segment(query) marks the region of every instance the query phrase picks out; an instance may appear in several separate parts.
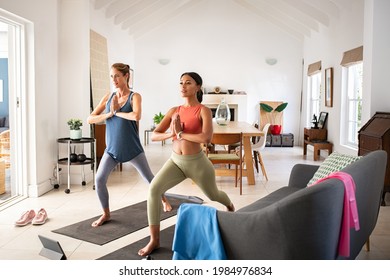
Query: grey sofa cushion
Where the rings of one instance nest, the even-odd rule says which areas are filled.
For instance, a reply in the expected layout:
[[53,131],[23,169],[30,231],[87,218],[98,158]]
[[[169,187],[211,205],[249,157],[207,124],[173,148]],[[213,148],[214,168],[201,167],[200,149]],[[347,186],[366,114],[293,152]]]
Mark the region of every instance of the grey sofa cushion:
[[5,125],[5,121],[6,117],[0,117],[0,127],[4,127]]

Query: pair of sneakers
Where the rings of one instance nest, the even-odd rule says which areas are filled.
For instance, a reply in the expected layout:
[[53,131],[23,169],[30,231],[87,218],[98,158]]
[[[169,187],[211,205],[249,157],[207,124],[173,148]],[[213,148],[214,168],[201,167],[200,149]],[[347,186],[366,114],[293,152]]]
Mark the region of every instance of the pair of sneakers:
[[23,213],[19,219],[15,222],[15,226],[24,226],[30,223],[34,225],[41,225],[45,223],[48,218],[48,217],[47,213],[45,209],[41,208],[36,214],[34,210],[29,210]]

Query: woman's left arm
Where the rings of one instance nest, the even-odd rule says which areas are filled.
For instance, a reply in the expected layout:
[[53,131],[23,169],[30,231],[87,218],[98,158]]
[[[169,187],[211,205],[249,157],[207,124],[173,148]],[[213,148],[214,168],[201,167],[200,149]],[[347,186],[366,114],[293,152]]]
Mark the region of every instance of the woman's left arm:
[[138,121],[141,119],[142,111],[142,98],[140,94],[138,93],[134,93],[132,97],[132,100],[130,100],[132,107],[133,111],[131,112],[122,112],[118,111],[116,112],[116,116],[119,117],[129,120]]

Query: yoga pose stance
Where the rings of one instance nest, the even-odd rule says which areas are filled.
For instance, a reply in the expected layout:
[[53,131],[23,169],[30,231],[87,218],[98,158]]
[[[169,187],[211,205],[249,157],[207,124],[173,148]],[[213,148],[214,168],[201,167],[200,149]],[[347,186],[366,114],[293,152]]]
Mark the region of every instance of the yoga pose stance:
[[161,206],[159,197],[168,190],[187,178],[192,179],[194,183],[198,185],[207,197],[213,201],[217,201],[226,206],[228,211],[234,211],[234,206],[225,192],[218,190],[215,179],[215,170],[212,164],[201,148],[201,144],[210,142],[213,133],[212,122],[212,114],[210,109],[200,104],[202,95],[201,87],[202,85],[202,78],[196,73],[193,72],[183,73],[180,79],[181,94],[185,101],[183,105],[171,108],[160,123],[153,132],[151,139],[154,141],[160,141],[173,138],[173,151],[170,158],[157,173],[150,186],[147,203],[148,211],[148,218],[150,234],[150,241],[145,247],[139,250],[138,254],[141,256],[149,255],[153,250],[159,248],[160,244],[160,218]]
[[[109,175],[118,163],[129,162],[134,166],[143,178],[150,184],[154,176],[150,168],[143,149],[139,139],[137,121],[141,119],[141,104],[142,100],[140,94],[131,91],[129,87],[130,69],[128,65],[120,63],[116,63],[111,66],[110,74],[113,84],[117,91],[104,96],[88,118],[88,124],[106,122],[106,147],[98,168],[95,181],[96,191],[101,205],[103,209],[103,213],[101,217],[92,223],[92,227],[97,227],[110,220],[109,196],[107,186],[107,181]],[[164,207],[164,211],[171,211],[172,207],[162,193],[162,197]]]

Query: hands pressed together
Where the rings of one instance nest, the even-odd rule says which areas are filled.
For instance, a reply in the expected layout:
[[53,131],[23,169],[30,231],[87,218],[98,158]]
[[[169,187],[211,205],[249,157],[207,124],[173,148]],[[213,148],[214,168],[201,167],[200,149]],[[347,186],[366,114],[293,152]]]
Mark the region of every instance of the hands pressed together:
[[179,114],[177,113],[175,113],[172,117],[170,128],[171,128],[172,136],[176,135],[183,130]]
[[110,107],[110,111],[111,117],[118,111],[120,110],[120,106],[119,104],[117,95],[114,95],[112,99]]

